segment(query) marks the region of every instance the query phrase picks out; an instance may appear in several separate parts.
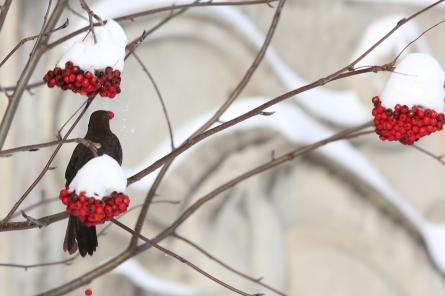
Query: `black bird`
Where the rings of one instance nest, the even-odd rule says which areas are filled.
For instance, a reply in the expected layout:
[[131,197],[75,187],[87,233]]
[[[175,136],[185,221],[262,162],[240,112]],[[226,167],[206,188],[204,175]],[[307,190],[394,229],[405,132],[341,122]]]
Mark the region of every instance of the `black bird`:
[[[88,130],[84,138],[102,146],[97,150],[97,155],[101,155],[106,154],[115,159],[121,166],[122,162],[122,149],[119,140],[115,134],[110,131],[109,120],[115,115],[111,112],[100,110],[91,114],[88,126]],[[82,223],[78,217],[70,215],[68,223],[63,247],[64,251],[68,251],[71,255],[78,249],[83,258],[87,254],[92,255],[98,245],[96,230],[95,226],[88,227]],[[78,144],[73,152],[65,172],[66,186],[67,188],[71,182],[81,168],[90,160],[95,157],[91,150],[82,144]]]

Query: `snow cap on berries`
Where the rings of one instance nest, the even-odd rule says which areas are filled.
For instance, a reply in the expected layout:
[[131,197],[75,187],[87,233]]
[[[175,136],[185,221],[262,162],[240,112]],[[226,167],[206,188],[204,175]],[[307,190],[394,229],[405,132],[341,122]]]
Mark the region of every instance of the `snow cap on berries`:
[[405,105],[409,107],[416,106],[432,109],[439,113],[444,113],[445,88],[444,90],[445,74],[440,64],[431,56],[427,54],[417,53],[407,54],[396,67],[380,97],[382,105],[387,108],[393,108],[396,104]]
[[104,155],[96,157],[87,162],[77,173],[69,186],[69,192],[75,191],[77,195],[84,191],[86,196],[101,198],[105,196],[109,196],[112,192],[124,192],[127,184],[127,180],[118,162],[108,155],[104,154]]
[[105,25],[101,26],[95,26],[94,31],[96,38],[96,43],[92,33],[90,31],[84,40],[81,39],[76,41],[70,49],[66,52],[57,65],[59,68],[64,68],[66,62],[70,61],[81,68],[82,70],[94,72],[94,70],[103,69],[107,67],[111,67],[116,70],[122,71],[124,66],[125,50],[127,39],[125,32],[119,24],[112,19],[108,19]]

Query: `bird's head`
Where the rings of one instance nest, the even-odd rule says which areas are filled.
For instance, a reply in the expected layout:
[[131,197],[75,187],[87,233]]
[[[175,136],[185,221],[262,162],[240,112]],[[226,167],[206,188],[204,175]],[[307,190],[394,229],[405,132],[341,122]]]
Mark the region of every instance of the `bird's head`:
[[109,129],[109,121],[114,117],[114,113],[110,111],[101,110],[97,110],[99,111],[96,111],[91,114],[88,126],[88,130],[92,130]]

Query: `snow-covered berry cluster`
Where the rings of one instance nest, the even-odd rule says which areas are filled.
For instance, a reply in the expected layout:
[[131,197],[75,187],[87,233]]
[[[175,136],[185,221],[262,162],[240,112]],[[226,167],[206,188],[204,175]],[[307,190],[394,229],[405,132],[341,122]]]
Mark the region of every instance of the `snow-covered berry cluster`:
[[375,130],[381,140],[386,141],[398,141],[406,145],[411,145],[419,139],[442,129],[444,124],[444,111],[445,107],[444,103],[445,93],[444,85],[445,79],[445,73],[439,63],[433,57],[426,54],[418,53],[412,53],[405,56],[396,67],[385,86],[380,96],[376,96],[372,100],[374,107],[372,111],[372,115],[374,119]]
[[76,93],[90,97],[95,96],[98,94],[103,97],[113,98],[120,92],[121,72],[118,70],[114,70],[110,67],[107,67],[103,70],[95,70],[94,73],[80,69],[80,67],[75,65],[71,61],[65,62],[65,68],[56,67],[52,70],[49,70],[45,75],[43,79],[47,86],[51,88],[57,86],[64,90],[70,90]]
[[130,200],[128,196],[122,193],[113,192],[110,196],[104,196],[101,200],[91,197],[86,196],[84,192],[77,194],[74,191],[70,192],[68,188],[65,188],[60,191],[59,198],[66,207],[66,211],[70,214],[78,217],[82,223],[83,223],[87,226],[91,226],[104,223],[104,222],[120,215],[127,210]]
[[372,111],[376,132],[381,140],[398,141],[406,145],[411,145],[420,138],[440,130],[442,130],[444,122],[444,114],[438,113],[434,110],[417,106],[413,106],[410,108],[405,105],[395,104],[394,109],[386,108],[382,105],[379,97],[377,96],[372,99],[375,108]]

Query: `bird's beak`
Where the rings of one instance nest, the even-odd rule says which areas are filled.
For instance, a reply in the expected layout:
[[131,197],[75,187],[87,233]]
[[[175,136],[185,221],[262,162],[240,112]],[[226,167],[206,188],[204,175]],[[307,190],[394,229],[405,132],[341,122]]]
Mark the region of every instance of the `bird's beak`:
[[112,111],[108,111],[108,116],[109,120],[113,119],[114,117],[114,113]]

